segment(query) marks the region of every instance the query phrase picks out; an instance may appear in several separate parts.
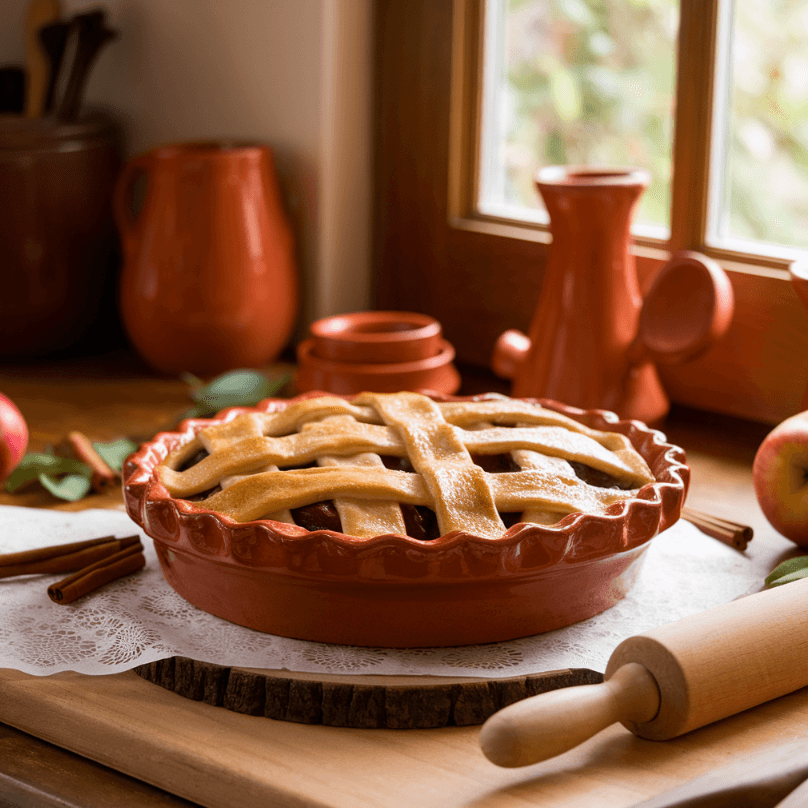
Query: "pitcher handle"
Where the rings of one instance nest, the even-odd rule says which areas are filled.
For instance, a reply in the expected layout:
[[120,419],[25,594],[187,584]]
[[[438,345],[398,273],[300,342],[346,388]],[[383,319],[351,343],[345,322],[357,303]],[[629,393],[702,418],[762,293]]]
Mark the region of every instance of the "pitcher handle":
[[[140,174],[148,175],[154,159],[149,155],[143,155],[129,160],[124,166],[115,186],[113,197],[113,215],[124,245],[124,249],[127,253],[131,252],[137,239],[137,232],[146,206],[147,196],[144,200],[138,215],[134,215],[132,208],[132,196],[135,182]],[[147,185],[146,196],[149,194],[147,179]]]

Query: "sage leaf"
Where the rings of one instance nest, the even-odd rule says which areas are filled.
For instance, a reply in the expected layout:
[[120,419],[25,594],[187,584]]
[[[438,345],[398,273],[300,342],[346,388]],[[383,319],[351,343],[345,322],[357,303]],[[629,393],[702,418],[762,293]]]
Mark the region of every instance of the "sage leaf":
[[239,369],[222,374],[205,385],[194,387],[189,391],[189,397],[198,405],[184,416],[195,417],[211,415],[227,407],[242,406],[252,406],[264,399],[273,396],[287,383],[289,377],[285,376],[280,379],[272,381],[258,371],[247,369]]
[[47,474],[39,474],[38,477],[40,483],[52,494],[58,498],[71,502],[79,500],[86,496],[91,487],[91,478],[82,474],[69,474],[61,478],[57,478]]
[[30,484],[36,482],[41,474],[53,475],[74,474],[85,476],[89,479],[92,475],[92,471],[89,466],[75,459],[59,457],[53,454],[41,453],[27,453],[6,481],[6,490],[13,494]]
[[808,555],[793,558],[781,563],[766,577],[765,582],[770,587],[781,585],[803,578],[808,577]]
[[138,449],[138,444],[126,438],[123,438],[108,442],[99,442],[93,443],[93,446],[101,457],[113,471],[120,472],[125,460],[130,454]]

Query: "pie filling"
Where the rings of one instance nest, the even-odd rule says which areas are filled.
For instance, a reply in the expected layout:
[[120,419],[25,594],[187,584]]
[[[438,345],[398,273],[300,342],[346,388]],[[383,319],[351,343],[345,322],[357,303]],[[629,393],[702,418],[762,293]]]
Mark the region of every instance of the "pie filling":
[[[339,513],[333,500],[326,500],[290,510],[295,524],[310,531],[325,530],[343,532]],[[400,504],[407,536],[424,541],[433,540],[441,536],[435,512],[426,506]],[[606,473],[572,460],[570,464],[577,478],[597,488],[626,490],[620,481]],[[472,461],[489,473],[517,472],[520,468],[509,453],[495,455],[471,455]],[[412,473],[416,472],[408,459],[381,455],[382,462],[386,468]],[[223,489],[218,485],[208,490],[184,499],[201,504],[212,495]],[[505,513],[497,511],[507,529],[520,522],[521,512]],[[209,455],[203,448],[178,469],[183,471],[196,465]]]
[[329,396],[302,400],[274,413],[249,412],[201,430],[194,439],[170,455],[158,469],[159,478],[174,498],[198,503],[241,522],[264,518],[292,523],[309,530],[329,530],[362,537],[398,533],[428,542],[456,529],[494,538],[519,521],[551,526],[575,511],[602,513],[613,504],[636,495],[639,488],[655,479],[643,459],[623,434],[594,430],[558,412],[527,402],[498,395],[473,401],[436,402],[416,393],[364,394],[349,402]]

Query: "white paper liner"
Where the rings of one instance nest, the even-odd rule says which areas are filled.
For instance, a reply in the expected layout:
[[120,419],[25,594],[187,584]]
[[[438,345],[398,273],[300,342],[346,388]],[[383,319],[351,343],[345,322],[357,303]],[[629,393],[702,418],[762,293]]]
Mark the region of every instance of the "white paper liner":
[[519,640],[493,644],[433,649],[360,648],[288,639],[243,628],[206,613],[186,602],[164,581],[152,542],[123,511],[95,509],[74,513],[0,505],[0,554],[109,535],[124,536],[140,532],[145,548],[146,568],[68,605],[56,605],[47,597],[47,586],[65,575],[42,575],[0,580],[0,666],[40,676],[68,670],[93,675],[117,673],[165,657],[182,656],[224,665],[315,673],[508,677],[566,668],[588,668],[602,672],[614,648],[625,638],[761,589],[766,575],[791,547],[784,539],[750,547],[744,554],[708,537],[683,520],[653,540],[634,589],[618,605],[600,615],[566,628]]

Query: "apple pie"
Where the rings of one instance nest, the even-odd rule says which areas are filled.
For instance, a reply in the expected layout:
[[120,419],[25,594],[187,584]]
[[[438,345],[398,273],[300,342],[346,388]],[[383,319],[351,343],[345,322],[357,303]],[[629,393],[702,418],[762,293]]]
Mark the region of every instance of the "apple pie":
[[[259,407],[226,410],[215,419],[185,421],[180,432],[163,433],[128,460],[124,481],[128,511],[155,540],[166,577],[188,600],[236,622],[289,636],[371,645],[429,645],[489,641],[553,628],[602,610],[624,594],[631,581],[628,572],[650,538],[678,518],[689,478],[683,452],[654,430],[602,411],[581,411],[556,403],[488,395],[464,399],[406,393],[363,393],[351,399],[321,394],[263,402]],[[492,618],[490,594],[482,624],[470,604],[496,584],[515,595],[509,613]],[[328,615],[335,603],[363,613],[359,623]],[[439,628],[422,613],[436,598],[444,611]],[[230,610],[227,597],[242,604]],[[409,604],[405,617],[399,599]],[[203,567],[207,584],[198,582]]]

